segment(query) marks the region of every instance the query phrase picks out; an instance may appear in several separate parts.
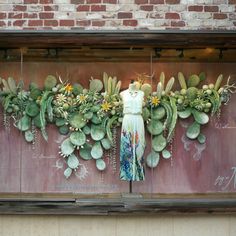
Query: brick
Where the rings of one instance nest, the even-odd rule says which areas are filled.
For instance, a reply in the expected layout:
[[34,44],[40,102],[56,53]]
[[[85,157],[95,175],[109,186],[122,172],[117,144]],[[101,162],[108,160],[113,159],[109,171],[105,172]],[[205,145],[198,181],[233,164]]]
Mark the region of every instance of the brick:
[[165,3],[168,4],[180,4],[180,0],[165,0]]
[[53,0],[40,0],[40,4],[53,4]]
[[23,18],[23,14],[22,13],[18,13],[12,12],[10,13],[8,13],[8,18],[11,19],[22,19]]
[[26,11],[27,7],[24,5],[14,5],[13,7],[13,11]]
[[24,4],[38,4],[38,0],[24,0]]
[[16,26],[21,27],[25,24],[26,20],[16,20],[13,22],[13,26]]
[[5,19],[7,15],[6,13],[0,12],[0,19]]
[[151,13],[150,13],[149,17],[155,19],[163,19],[165,15],[163,14],[165,13],[159,13],[153,12]]
[[90,20],[80,20],[76,22],[77,26],[84,26],[82,27],[90,26],[91,22]]
[[221,13],[214,13],[213,18],[214,19],[227,19],[228,18],[227,14]]
[[141,5],[140,8],[140,10],[147,11],[153,11],[153,5]]
[[137,26],[138,23],[137,20],[123,20],[123,25],[126,26],[130,26],[134,27]]
[[43,26],[43,20],[29,20],[28,22],[28,26],[32,27]]
[[54,13],[50,12],[40,12],[39,14],[39,18],[42,19],[53,19],[54,17]]
[[207,12],[218,12],[219,11],[219,7],[217,6],[204,6],[204,11]]
[[0,27],[2,27],[6,26],[6,22],[2,21],[0,21]]
[[106,5],[91,5],[91,11],[106,11]]
[[58,5],[48,5],[44,6],[43,10],[46,11],[58,11]]
[[58,21],[56,20],[44,20],[44,26],[50,26],[54,27],[58,26]]
[[133,16],[134,15],[130,12],[118,12],[118,19],[132,18]]
[[98,27],[102,27],[105,26],[105,21],[92,21],[92,26]]
[[108,4],[117,4],[117,0],[103,0],[103,3]]
[[38,14],[36,13],[24,13],[23,16],[23,18],[31,18],[29,19],[33,18],[37,18],[38,16]]
[[135,0],[135,4],[140,4],[138,5],[143,4],[148,4],[148,0]]
[[164,4],[164,0],[150,0],[150,4]]
[[168,19],[180,19],[180,15],[177,13],[176,13],[169,12],[165,14],[165,18]]
[[185,26],[185,22],[183,21],[171,21],[171,26],[174,27],[184,27]]
[[228,4],[236,4],[236,0],[228,0]]
[[86,0],[86,3],[89,4],[97,4],[101,3],[101,0]]
[[42,12],[43,10],[43,5],[39,4],[29,4],[27,7],[27,11],[30,12]]
[[188,6],[188,11],[192,11],[199,12],[203,11],[203,6],[197,5],[190,5],[192,6]]
[[84,4],[85,0],[71,0],[71,4]]
[[80,5],[77,7],[77,11],[86,11],[86,12],[90,10],[90,6],[88,5]]
[[61,25],[59,26],[75,26],[75,21],[74,20],[66,19],[62,19],[64,20],[60,20],[59,24]]

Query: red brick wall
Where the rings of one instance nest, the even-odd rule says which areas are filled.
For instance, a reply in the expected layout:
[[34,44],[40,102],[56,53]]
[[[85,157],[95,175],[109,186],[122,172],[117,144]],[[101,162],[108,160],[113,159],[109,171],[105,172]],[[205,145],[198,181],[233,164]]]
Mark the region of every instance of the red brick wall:
[[87,29],[105,29],[109,30],[120,29],[150,29],[154,30],[173,29],[226,29],[231,30],[236,29],[236,0],[0,0],[0,29]]

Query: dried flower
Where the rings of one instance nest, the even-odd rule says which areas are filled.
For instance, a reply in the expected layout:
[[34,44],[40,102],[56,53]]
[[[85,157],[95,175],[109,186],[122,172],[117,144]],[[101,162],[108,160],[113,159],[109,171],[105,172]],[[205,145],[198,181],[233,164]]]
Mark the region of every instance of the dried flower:
[[106,101],[102,103],[104,104],[101,105],[103,111],[107,112],[108,111],[111,109],[111,104]]

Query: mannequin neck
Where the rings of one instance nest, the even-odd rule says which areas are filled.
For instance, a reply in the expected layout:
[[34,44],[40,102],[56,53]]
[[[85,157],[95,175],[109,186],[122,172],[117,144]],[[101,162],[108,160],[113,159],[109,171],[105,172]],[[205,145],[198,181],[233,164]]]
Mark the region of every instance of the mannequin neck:
[[130,85],[129,83],[129,91],[133,92],[136,91],[137,91],[137,87],[136,87],[135,83],[131,83]]

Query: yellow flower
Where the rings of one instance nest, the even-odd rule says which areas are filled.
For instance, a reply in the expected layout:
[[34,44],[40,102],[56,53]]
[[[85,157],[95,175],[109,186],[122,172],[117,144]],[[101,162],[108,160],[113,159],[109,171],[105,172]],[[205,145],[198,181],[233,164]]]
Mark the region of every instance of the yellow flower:
[[152,96],[151,99],[151,103],[154,107],[155,106],[159,105],[160,101],[158,97],[156,96]]
[[111,104],[106,101],[100,106],[102,106],[102,110],[106,112],[110,110],[111,106]]
[[73,89],[73,87],[69,84],[67,84],[64,88],[66,92],[71,92]]
[[78,94],[77,98],[79,101],[79,103],[82,103],[86,100],[87,96],[83,94],[79,95]]

